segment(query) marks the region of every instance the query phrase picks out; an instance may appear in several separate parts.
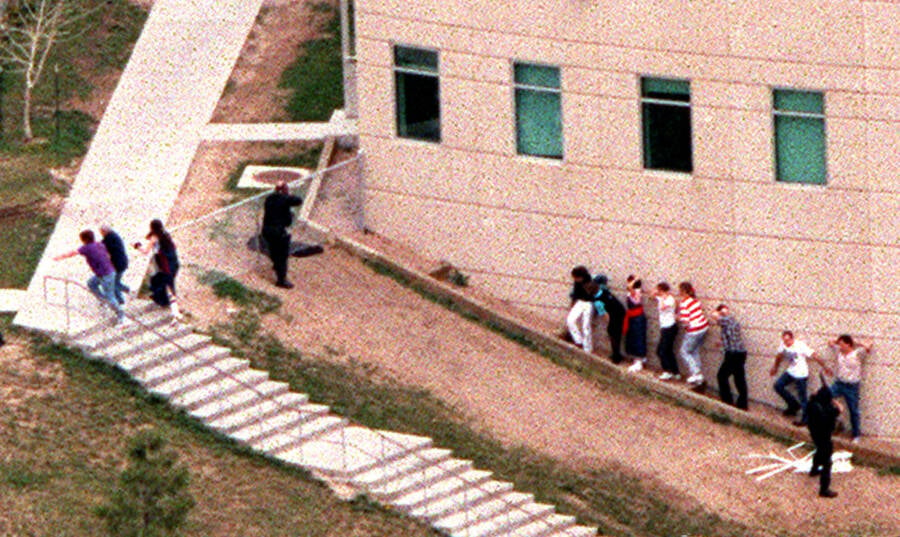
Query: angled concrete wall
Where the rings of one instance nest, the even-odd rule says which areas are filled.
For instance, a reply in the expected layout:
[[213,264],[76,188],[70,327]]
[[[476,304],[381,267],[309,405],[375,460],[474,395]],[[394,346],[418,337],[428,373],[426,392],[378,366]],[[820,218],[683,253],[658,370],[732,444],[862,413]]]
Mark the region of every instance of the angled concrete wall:
[[[900,296],[895,284],[900,258],[900,185],[896,177],[900,143],[900,3],[860,1],[582,1],[522,2],[357,0],[357,41],[360,145],[367,153],[367,226],[458,266],[478,285],[546,317],[563,320],[570,266],[583,263],[610,275],[621,291],[626,274],[639,273],[647,282],[692,280],[708,310],[724,299],[743,323],[751,355],[747,366],[754,398],[776,404],[767,372],[782,329],[790,328],[816,348],[824,349],[825,340],[843,332],[875,339],[877,350],[866,365],[863,392],[863,434],[900,436],[900,413],[894,400],[899,396]],[[828,185],[818,186],[779,183],[774,180],[772,88],[811,89],[825,94]],[[694,170],[691,174],[646,170],[642,168],[639,82],[641,75],[690,79]],[[561,67],[564,160],[551,160],[516,155],[512,78],[514,60],[550,64]],[[391,47],[398,42],[439,51],[442,141],[438,144],[396,138]],[[718,362],[717,331],[707,345],[705,373],[713,379]]]

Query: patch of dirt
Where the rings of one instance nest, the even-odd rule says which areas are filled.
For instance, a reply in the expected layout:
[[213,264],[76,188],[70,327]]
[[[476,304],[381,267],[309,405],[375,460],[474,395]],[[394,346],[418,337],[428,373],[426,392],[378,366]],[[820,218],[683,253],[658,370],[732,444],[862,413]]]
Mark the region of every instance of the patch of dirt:
[[33,355],[28,349],[27,342],[22,341],[10,335],[6,345],[0,347],[0,405],[13,410],[32,399],[48,397],[56,393],[65,385],[65,375],[60,365]]
[[[301,43],[320,36],[319,28],[326,15],[313,9],[307,0],[289,0],[264,4],[250,33],[211,120],[214,123],[244,123],[289,121],[285,106],[290,91],[279,87],[282,72],[295,60]],[[327,0],[328,4],[336,6],[337,1]]]

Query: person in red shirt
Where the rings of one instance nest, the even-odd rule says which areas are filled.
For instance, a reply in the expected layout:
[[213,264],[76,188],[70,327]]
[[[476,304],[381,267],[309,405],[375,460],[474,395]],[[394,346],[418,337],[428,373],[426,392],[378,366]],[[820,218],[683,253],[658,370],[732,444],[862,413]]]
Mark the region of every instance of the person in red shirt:
[[679,322],[683,325],[685,332],[680,349],[680,355],[688,370],[687,383],[696,386],[702,385],[704,380],[701,370],[700,350],[708,331],[709,323],[700,303],[696,298],[695,290],[690,282],[684,281],[679,284],[679,295],[680,301],[678,307]]

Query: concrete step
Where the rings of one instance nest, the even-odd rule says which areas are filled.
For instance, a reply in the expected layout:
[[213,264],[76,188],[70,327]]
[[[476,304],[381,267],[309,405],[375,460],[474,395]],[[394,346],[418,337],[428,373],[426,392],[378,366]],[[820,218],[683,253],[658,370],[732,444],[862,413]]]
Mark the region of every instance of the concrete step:
[[233,375],[250,368],[250,360],[234,358],[229,355],[216,359],[202,358],[197,354],[191,353],[146,369],[142,371],[133,373],[147,388],[151,389],[176,378],[184,377],[202,368],[209,368]]
[[251,390],[238,392],[229,398],[214,402],[192,411],[191,415],[210,424],[229,417],[247,414],[252,416],[257,415],[272,403],[285,407],[294,408],[309,403],[309,398],[306,394],[290,392],[272,397],[263,397]]
[[165,377],[167,371],[174,372],[185,372],[227,358],[231,356],[229,349],[212,345],[207,345],[186,354],[179,350],[160,347],[155,350],[159,352],[150,352],[142,356],[131,356],[122,359],[118,362],[121,367],[137,378],[142,378],[146,383],[149,379]]
[[[326,415],[302,424],[291,434],[280,434],[264,438],[251,444],[253,448],[276,457],[299,447],[304,444],[333,432],[347,425],[347,419]],[[333,445],[331,449],[339,449]]]
[[451,533],[460,531],[465,528],[472,527],[505,513],[510,513],[534,501],[533,495],[515,492],[507,492],[467,503],[464,496],[457,496],[454,504],[446,500],[436,502],[445,506],[441,514],[422,517],[430,521],[435,526]]
[[597,537],[598,533],[598,528],[592,527],[582,526],[574,525],[576,526],[565,527],[557,529],[546,535],[546,537]]
[[292,404],[282,400],[261,398],[253,405],[238,412],[229,413],[217,419],[208,421],[208,425],[227,434],[231,434],[243,428],[248,427],[283,413],[292,413],[300,415],[303,422],[316,417],[328,414],[330,410],[329,406],[310,404]]
[[176,397],[182,393],[193,390],[198,387],[213,383],[221,379],[231,379],[239,382],[245,382],[250,386],[263,382],[268,379],[268,373],[264,371],[248,369],[240,370],[233,374],[210,366],[205,366],[151,387],[150,390],[171,397]]
[[287,383],[269,380],[254,386],[250,386],[236,382],[232,379],[217,380],[216,390],[204,389],[197,390],[180,395],[177,399],[177,404],[184,407],[189,413],[207,405],[222,404],[233,398],[242,399],[247,396],[246,391],[257,397],[274,397],[288,393],[289,387]]
[[466,525],[459,531],[455,531],[442,527],[436,522],[433,527],[449,532],[451,536],[468,537],[491,537],[511,534],[517,535],[517,530],[531,523],[540,518],[554,514],[554,506],[532,503],[527,503],[497,513],[489,518],[481,520],[474,524]]
[[396,506],[411,516],[422,518],[439,518],[447,515],[463,506],[473,507],[479,503],[484,502],[513,491],[514,487],[512,483],[501,481],[491,480],[480,483],[476,482],[467,482],[444,494],[437,494],[430,496],[423,490],[398,501]]
[[430,448],[413,452],[382,466],[351,476],[349,480],[357,486],[368,490],[401,478],[413,472],[422,471],[427,468],[448,460],[453,451],[437,448]]
[[572,516],[552,514],[536,520],[524,526],[518,527],[515,531],[516,537],[559,537],[568,535],[567,531],[574,530],[577,528],[584,528],[585,531],[573,533],[573,535],[596,535],[597,531],[596,528],[579,527],[575,525],[577,520]]
[[[442,462],[402,476],[369,489],[369,494],[386,503],[399,502],[401,498],[418,493],[426,493],[431,499],[441,493],[450,492],[446,489],[452,485],[461,486],[466,483],[459,476],[466,473],[474,471],[470,462],[459,459],[449,459]],[[489,476],[491,472],[483,472]]]
[[191,411],[192,415],[206,422],[211,422],[232,414],[241,412],[264,401],[273,400],[285,406],[298,406],[308,403],[308,395],[289,392],[270,397],[261,395],[254,390],[242,390],[228,398],[215,401]]
[[328,414],[328,407],[317,405],[308,405],[312,408],[308,413],[297,408],[281,407],[269,416],[262,419],[252,419],[242,424],[232,425],[227,428],[216,428],[238,440],[251,445],[260,442],[265,438],[280,434],[292,434],[300,428],[302,424],[313,421]]
[[[90,340],[98,337],[102,338],[106,334],[110,333],[112,326],[105,320],[73,334],[68,338],[72,341],[76,340]],[[148,305],[154,305],[149,301],[144,301],[139,300],[127,302],[124,308],[127,315],[131,318],[141,319],[150,309]],[[104,307],[103,311],[107,314],[112,313],[111,309]]]
[[[266,373],[255,370],[250,370],[240,373],[234,377],[225,377],[218,375],[211,376],[197,384],[189,385],[175,381],[170,381],[171,385],[158,387],[153,390],[170,398],[172,402],[178,406],[185,407],[189,411],[215,400],[226,398],[237,392],[245,389],[254,390],[260,390],[259,386],[264,384],[268,379]],[[281,393],[288,391],[288,386],[283,383],[278,388]],[[165,392],[166,389],[172,389],[169,393]]]
[[95,354],[100,354],[117,363],[128,357],[148,354],[161,355],[169,355],[179,352],[192,352],[210,344],[211,339],[207,336],[192,333],[189,328],[174,328],[170,327],[161,331],[162,337],[156,333],[142,332],[130,339],[119,341],[95,350]]
[[193,332],[191,328],[185,325],[174,326],[164,321],[151,322],[149,330],[138,324],[133,323],[123,327],[107,326],[101,330],[97,330],[85,335],[71,338],[72,343],[90,353],[105,355],[109,354],[103,349],[129,341],[150,341],[155,332],[170,337],[175,337]]

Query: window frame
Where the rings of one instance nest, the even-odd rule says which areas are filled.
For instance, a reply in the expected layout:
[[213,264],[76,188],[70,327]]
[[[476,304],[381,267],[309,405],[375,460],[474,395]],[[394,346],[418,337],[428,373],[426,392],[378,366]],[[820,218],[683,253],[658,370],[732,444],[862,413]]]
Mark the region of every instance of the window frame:
[[[776,183],[784,185],[794,185],[804,187],[827,187],[830,183],[830,178],[828,162],[827,108],[826,97],[827,92],[822,89],[815,89],[803,87],[770,86],[770,99],[772,126],[773,176]],[[782,180],[779,176],[778,137],[778,130],[777,119],[779,116],[822,120],[822,154],[824,173],[823,182],[793,181]],[[821,95],[822,113],[789,111],[781,111],[776,106],[776,92],[808,93]]]
[[[695,169],[694,152],[695,147],[694,140],[695,133],[692,109],[692,96],[691,79],[667,75],[645,74],[637,75],[638,109],[639,120],[638,124],[641,149],[641,169],[645,172],[671,173],[685,175],[693,175]],[[690,131],[689,141],[690,147],[690,170],[683,170],[648,166],[648,149],[647,136],[645,125],[644,108],[645,104],[681,107],[689,110],[688,124]],[[688,85],[687,101],[672,100],[655,97],[644,97],[644,80],[656,80],[674,82],[684,82]]]
[[[440,76],[440,49],[430,47],[398,42],[391,42],[391,74],[393,89],[394,136],[399,139],[432,144],[439,144],[443,141],[441,105]],[[438,133],[436,139],[405,135],[401,135],[398,96],[399,96],[397,80],[398,74],[432,77],[437,81],[438,120]],[[436,63],[435,71],[431,71],[405,66],[397,66],[397,49],[405,49],[431,53],[435,55]]]
[[[512,88],[511,96],[513,115],[512,129],[514,150],[517,157],[540,159],[552,162],[564,162],[566,153],[565,146],[563,88],[562,90],[563,71],[562,66],[543,62],[512,59],[510,63],[510,79],[512,83]],[[517,94],[519,90],[543,93],[555,94],[559,96],[560,140],[560,156],[524,153],[519,150],[519,131],[518,124],[519,118],[517,102]],[[556,69],[560,87],[554,88],[547,86],[537,86],[530,84],[521,84],[516,81],[516,66],[524,66]]]

